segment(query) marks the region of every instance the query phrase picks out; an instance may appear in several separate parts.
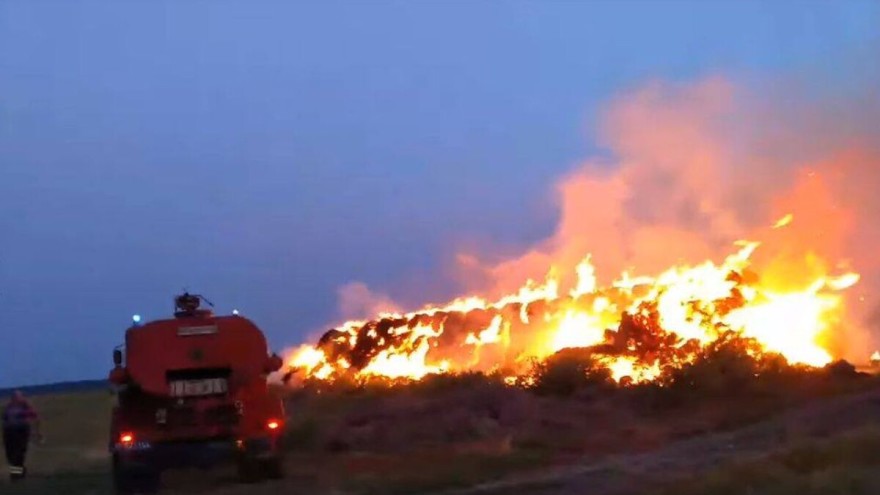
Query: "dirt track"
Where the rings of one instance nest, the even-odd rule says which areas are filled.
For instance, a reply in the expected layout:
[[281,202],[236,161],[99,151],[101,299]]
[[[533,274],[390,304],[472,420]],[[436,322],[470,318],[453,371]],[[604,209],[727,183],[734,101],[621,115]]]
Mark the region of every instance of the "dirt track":
[[767,455],[791,440],[825,437],[872,424],[880,423],[880,388],[861,394],[829,400],[819,401],[743,429],[681,441],[649,453],[617,456],[598,463],[569,466],[537,474],[483,484],[468,489],[439,492],[431,495],[492,495],[499,494],[534,495],[581,495],[588,492],[592,495],[619,495],[627,493],[638,493],[641,489],[683,476],[703,472],[725,461]]

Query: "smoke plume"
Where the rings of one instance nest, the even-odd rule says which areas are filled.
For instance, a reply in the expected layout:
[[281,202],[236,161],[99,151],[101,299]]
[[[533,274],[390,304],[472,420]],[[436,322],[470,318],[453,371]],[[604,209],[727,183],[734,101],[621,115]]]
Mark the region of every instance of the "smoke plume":
[[[598,141],[607,151],[601,159],[588,159],[558,181],[553,193],[558,202],[559,220],[554,233],[521,254],[499,261],[488,253],[461,252],[457,257],[460,270],[468,273],[467,292],[492,299],[516,291],[527,279],[542,281],[551,269],[565,294],[576,282],[576,265],[589,253],[599,285],[611,283],[623,272],[656,275],[672,265],[724,259],[735,241],[744,239],[764,242],[753,258],[755,267],[779,286],[797,287],[833,270],[854,270],[862,274],[862,282],[847,295],[847,317],[830,344],[837,355],[863,361],[866,346],[877,344],[870,334],[880,323],[880,266],[878,262],[880,198],[880,104],[875,90],[848,87],[837,92],[827,88],[818,94],[788,82],[749,88],[722,77],[711,77],[688,83],[652,82],[614,97],[601,111]],[[388,296],[373,293],[366,285],[355,281],[339,289],[340,314],[345,318],[366,318],[400,309]],[[791,215],[785,228],[774,228],[776,220]]]
[[339,317],[343,320],[362,319],[368,319],[382,313],[394,313],[401,312],[401,308],[387,295],[372,291],[364,282],[350,282],[338,288],[337,292]]
[[[757,95],[717,76],[686,84],[654,82],[616,97],[603,112],[600,139],[611,159],[586,161],[556,184],[560,219],[554,234],[520,255],[497,263],[482,263],[472,252],[459,257],[472,268],[481,270],[491,283],[480,289],[496,295],[514,290],[526,279],[542,280],[550,267],[557,268],[564,289],[573,283],[574,266],[589,252],[600,284],[614,280],[623,270],[654,275],[674,263],[691,263],[722,257],[739,238],[766,242],[756,255],[756,262],[773,268],[768,275],[796,284],[826,269],[850,268],[863,273],[862,285],[847,302],[852,314],[846,331],[835,345],[843,353],[864,352],[865,332],[880,323],[877,251],[880,232],[876,219],[880,209],[880,152],[880,104],[860,93],[820,98],[792,92],[780,101]],[[791,213],[792,223],[781,229],[772,229],[775,220]],[[830,260],[837,266],[820,266],[819,259]],[[783,258],[799,262],[772,263]]]

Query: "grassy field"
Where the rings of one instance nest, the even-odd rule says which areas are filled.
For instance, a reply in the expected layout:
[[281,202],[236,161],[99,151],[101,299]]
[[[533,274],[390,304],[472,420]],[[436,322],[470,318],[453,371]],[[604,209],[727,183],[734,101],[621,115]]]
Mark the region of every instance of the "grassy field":
[[[489,481],[542,475],[553,470],[601,464],[609,459],[641,456],[660,476],[635,490],[615,492],[612,486],[582,485],[575,491],[524,492],[514,487],[498,493],[672,495],[722,494],[787,495],[822,493],[860,495],[880,492],[880,478],[872,474],[880,465],[880,425],[880,404],[880,382],[868,377],[838,378],[833,373],[787,376],[787,387],[759,383],[735,393],[725,382],[715,388],[694,391],[654,390],[598,390],[588,387],[564,396],[544,395],[502,385],[483,376],[447,377],[399,388],[379,387],[351,390],[302,391],[288,395],[288,478],[258,485],[239,485],[231,468],[208,473],[174,472],[165,475],[165,493],[209,493],[213,495],[255,495],[285,493],[377,495],[419,494],[467,487]],[[109,419],[113,398],[107,391],[36,396],[32,399],[41,414],[46,443],[32,446],[29,458],[30,479],[13,487],[0,480],[0,492],[27,495],[95,495],[111,493],[107,447]],[[673,478],[663,466],[673,462],[685,467],[704,455],[675,447],[700,441],[708,453],[727,448],[726,431],[743,441],[712,470],[680,471]],[[767,423],[767,432],[786,431],[785,440],[771,444],[755,443],[750,427]],[[857,397],[856,407],[841,401]],[[788,413],[802,414],[790,420]]]
[[743,459],[720,466],[706,475],[679,480],[659,490],[655,495],[742,495],[876,495],[880,490],[880,428],[873,426],[821,440],[809,440],[793,443],[775,454],[758,459]]
[[[443,449],[425,449],[417,454],[402,456],[356,452],[346,453],[322,453],[318,446],[309,444],[307,426],[291,432],[299,447],[288,454],[288,480],[284,486],[291,484],[310,493],[344,490],[360,493],[410,493],[414,489],[428,489],[440,486],[462,486],[532,465],[539,460],[536,452],[519,452],[512,455],[481,451],[479,446],[450,455],[450,451]],[[107,391],[34,396],[30,399],[41,415],[45,444],[31,444],[28,456],[29,477],[26,482],[10,485],[6,477],[0,478],[0,492],[27,495],[95,495],[112,493],[107,449],[109,424],[113,398]],[[250,487],[236,484],[232,470],[222,468],[205,475],[193,476],[191,472],[167,473],[167,493],[274,493],[280,488],[277,483]]]
[[[90,494],[109,493],[110,489],[107,473],[109,464],[107,450],[110,415],[113,399],[108,391],[34,396],[30,399],[41,415],[45,443],[41,445],[31,444],[27,464],[31,478],[24,484],[16,484],[14,493],[29,494]],[[12,489],[7,485],[8,481],[5,476],[0,483],[0,490]]]

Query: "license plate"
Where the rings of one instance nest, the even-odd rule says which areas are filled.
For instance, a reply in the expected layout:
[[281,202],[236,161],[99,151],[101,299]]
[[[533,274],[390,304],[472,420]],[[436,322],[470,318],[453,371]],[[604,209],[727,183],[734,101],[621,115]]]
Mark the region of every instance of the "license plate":
[[170,382],[170,391],[171,395],[176,397],[193,396],[199,396],[225,394],[228,389],[226,378],[216,378],[214,379],[190,380],[182,380]]

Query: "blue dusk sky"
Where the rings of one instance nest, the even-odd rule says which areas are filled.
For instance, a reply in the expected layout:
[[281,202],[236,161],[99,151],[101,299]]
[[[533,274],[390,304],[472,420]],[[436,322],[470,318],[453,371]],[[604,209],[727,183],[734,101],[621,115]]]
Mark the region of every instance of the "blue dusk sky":
[[445,269],[457,248],[487,242],[516,249],[549,235],[558,217],[551,198],[553,182],[598,148],[594,133],[601,107],[618,93],[652,79],[689,80],[718,72],[745,79],[808,70],[880,41],[880,3],[868,1],[665,2],[375,1],[185,1],[153,2],[0,0],[0,349],[0,387],[107,376],[112,354],[134,312],[153,319],[170,313],[172,296],[184,287],[205,294],[224,312],[237,307],[264,329],[274,350],[297,344],[336,318],[336,288],[356,279],[407,304],[444,300],[458,289]]

